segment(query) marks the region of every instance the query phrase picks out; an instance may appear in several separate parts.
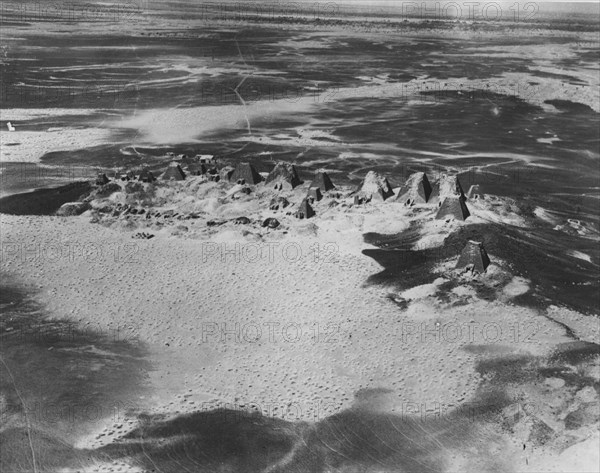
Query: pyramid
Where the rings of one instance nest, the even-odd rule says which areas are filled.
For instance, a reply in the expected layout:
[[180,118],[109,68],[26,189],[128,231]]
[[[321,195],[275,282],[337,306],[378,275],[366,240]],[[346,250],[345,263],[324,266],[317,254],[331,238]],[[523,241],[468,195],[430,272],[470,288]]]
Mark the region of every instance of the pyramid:
[[358,192],[358,197],[367,201],[372,200],[376,200],[383,201],[394,195],[394,193],[389,183],[386,178],[373,171],[369,171],[365,177]]
[[410,175],[406,182],[399,191],[396,200],[406,204],[406,205],[419,204],[423,204],[428,202],[432,191],[431,185],[425,173],[423,172],[418,172]]
[[440,204],[442,202],[448,197],[459,197],[465,200],[466,198],[457,175],[442,174],[438,182],[434,185],[432,194],[430,199],[430,203]]
[[302,219],[305,218],[307,219],[312,217],[316,214],[306,198],[301,203],[298,209],[295,214],[296,218]]
[[98,173],[97,177],[96,178],[96,185],[104,185],[108,183],[109,181],[108,177],[103,173]]
[[470,216],[469,211],[463,198],[454,196],[451,196],[444,199],[436,215],[435,219],[446,219],[450,217],[453,217],[458,220],[464,220]]
[[274,182],[283,184],[283,188],[289,189],[290,187],[292,189],[303,183],[302,182],[299,177],[295,166],[289,163],[279,162],[266,178],[265,183],[268,184]]
[[178,181],[185,180],[185,174],[182,169],[180,165],[176,162],[172,162],[162,176],[162,180],[174,180]]
[[229,180],[235,182],[243,181],[246,184],[255,185],[262,181],[263,179],[253,166],[247,162],[239,162],[236,166],[233,172],[229,177]]
[[490,262],[490,260],[482,243],[473,241],[468,241],[466,245],[463,249],[456,265],[456,269],[471,269],[480,273],[484,273]]
[[310,187],[307,194],[307,198],[311,203],[315,201],[319,201],[321,200],[323,196],[322,197],[321,191],[319,187]]
[[310,183],[310,188],[317,187],[322,191],[320,192],[326,192],[330,190],[335,189],[335,187],[326,172],[321,172],[317,171],[311,184]]
[[154,175],[151,171],[146,168],[142,170],[141,171],[138,176],[138,180],[144,182],[152,182],[156,180],[155,176]]

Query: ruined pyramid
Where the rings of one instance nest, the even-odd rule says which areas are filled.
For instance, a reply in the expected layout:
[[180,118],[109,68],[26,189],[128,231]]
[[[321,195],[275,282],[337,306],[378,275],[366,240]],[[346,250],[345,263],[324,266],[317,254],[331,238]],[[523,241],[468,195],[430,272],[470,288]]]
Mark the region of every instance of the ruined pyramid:
[[299,177],[296,167],[289,163],[279,162],[269,174],[265,180],[265,184],[269,184],[273,183],[284,189],[289,190],[293,189],[302,183]]
[[369,171],[365,177],[357,193],[358,198],[367,201],[374,200],[383,201],[394,195],[394,193],[389,183],[386,178],[373,171]]

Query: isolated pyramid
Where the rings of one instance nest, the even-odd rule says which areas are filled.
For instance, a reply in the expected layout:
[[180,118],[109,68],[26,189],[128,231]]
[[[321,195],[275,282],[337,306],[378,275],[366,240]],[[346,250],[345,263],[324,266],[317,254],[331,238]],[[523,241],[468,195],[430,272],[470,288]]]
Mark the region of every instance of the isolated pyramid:
[[408,205],[417,204],[423,204],[428,202],[432,191],[431,185],[425,173],[423,172],[418,172],[410,175],[406,182],[399,191],[396,200]]
[[162,176],[162,180],[174,180],[178,181],[185,180],[185,175],[180,165],[176,162],[172,162]]
[[302,183],[298,175],[296,167],[291,164],[283,162],[279,162],[269,174],[264,182],[267,184],[272,183],[281,184],[284,189],[293,189]]
[[96,185],[104,185],[108,183],[109,181],[108,177],[103,173],[98,173],[97,177],[96,178]]
[[461,254],[456,265],[456,269],[470,269],[483,274],[490,263],[490,260],[482,243],[473,241],[468,241]]
[[156,179],[154,175],[149,169],[145,168],[140,171],[140,172],[138,176],[138,180],[144,182],[152,182],[156,180]]
[[363,181],[357,194],[360,199],[365,199],[366,201],[375,200],[383,201],[394,195],[394,193],[389,183],[386,178],[373,171],[369,171]]
[[246,184],[254,185],[257,184],[263,180],[261,176],[251,164],[247,162],[239,162],[236,166],[233,172],[229,177],[229,181],[236,182],[242,181]]
[[438,182],[434,185],[432,194],[430,199],[430,203],[435,203],[439,205],[442,202],[448,197],[459,197],[465,200],[465,195],[457,175],[442,174]]
[[463,198],[454,196],[451,196],[444,199],[436,215],[436,219],[446,219],[452,217],[458,220],[464,220],[470,216],[469,211]]
[[306,218],[307,219],[312,217],[316,214],[306,198],[301,202],[301,203],[298,209],[295,214],[296,218],[302,219]]
[[321,172],[317,171],[311,184],[310,183],[310,188],[317,187],[322,191],[320,192],[326,192],[335,188],[331,180],[326,172]]

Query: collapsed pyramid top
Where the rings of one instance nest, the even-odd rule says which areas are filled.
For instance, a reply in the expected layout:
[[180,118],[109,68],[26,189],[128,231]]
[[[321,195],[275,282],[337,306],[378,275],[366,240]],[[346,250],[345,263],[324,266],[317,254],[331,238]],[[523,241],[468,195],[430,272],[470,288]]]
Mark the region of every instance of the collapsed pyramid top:
[[374,171],[369,171],[363,181],[358,192],[359,196],[368,200],[378,200],[383,201],[394,195],[394,193],[387,179]]
[[269,174],[265,180],[265,184],[268,184],[272,182],[284,182],[288,184],[292,189],[302,184],[295,166],[289,163],[279,162]]
[[457,175],[442,174],[438,182],[434,185],[432,194],[430,199],[430,203],[437,203],[438,205],[448,197],[458,197],[465,200],[465,195],[462,187]]

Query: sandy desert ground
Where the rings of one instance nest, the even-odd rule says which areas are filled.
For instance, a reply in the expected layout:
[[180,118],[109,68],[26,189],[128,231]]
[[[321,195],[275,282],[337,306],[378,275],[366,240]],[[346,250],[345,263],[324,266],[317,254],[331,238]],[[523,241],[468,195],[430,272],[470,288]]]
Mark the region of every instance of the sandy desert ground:
[[[14,24],[2,62],[10,82],[33,76],[52,89],[94,80],[99,96],[73,103],[19,103],[10,98],[1,112],[0,151],[3,179],[11,179],[1,196],[43,186],[31,178],[42,169],[80,166],[109,173],[149,165],[158,175],[170,161],[165,152],[218,154],[224,166],[248,159],[264,173],[279,159],[297,164],[305,183],[294,191],[276,191],[262,183],[250,188],[189,176],[185,181],[134,186],[119,183],[119,189],[76,216],[1,214],[2,346],[0,461],[14,471],[227,472],[599,472],[600,323],[597,298],[600,230],[597,213],[599,89],[596,32],[543,27],[532,37],[522,25],[412,29],[408,32],[367,22],[269,24],[220,22],[206,24],[181,16],[180,5],[128,24],[73,23],[68,30],[80,40],[76,45],[60,23]],[[468,200],[471,216],[463,222],[434,219],[435,209],[387,201],[354,205],[352,191],[373,168],[390,179],[395,191],[413,171],[460,174],[464,188],[481,183],[485,198]],[[315,205],[316,217],[300,220],[291,215],[300,205],[315,169],[326,168],[338,188]],[[473,238],[484,240],[492,263],[484,275],[470,277],[453,270],[464,243]],[[256,87],[222,104],[199,86],[221,84],[228,90],[246,82]],[[161,218],[110,213],[124,204],[164,213]],[[300,95],[255,98],[263,85]],[[79,174],[43,181],[53,187],[80,179]],[[284,195],[292,205],[270,210],[271,199]],[[128,85],[124,104],[115,100],[114,89]],[[278,228],[263,227],[265,218],[278,218]],[[166,213],[196,216],[179,220]]]

